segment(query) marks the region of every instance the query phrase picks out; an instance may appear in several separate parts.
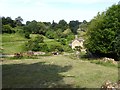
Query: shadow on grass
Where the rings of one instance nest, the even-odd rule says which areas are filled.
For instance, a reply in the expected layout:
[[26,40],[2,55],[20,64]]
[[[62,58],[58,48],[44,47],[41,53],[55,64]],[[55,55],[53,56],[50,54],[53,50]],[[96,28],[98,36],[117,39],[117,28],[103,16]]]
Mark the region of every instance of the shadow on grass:
[[59,73],[65,72],[72,68],[72,66],[64,66],[64,67],[56,65],[45,64],[45,62],[38,62],[40,63],[26,64],[6,64],[2,65],[2,84],[3,88],[70,88],[73,86],[71,85],[65,84],[63,80],[63,75],[62,77]]

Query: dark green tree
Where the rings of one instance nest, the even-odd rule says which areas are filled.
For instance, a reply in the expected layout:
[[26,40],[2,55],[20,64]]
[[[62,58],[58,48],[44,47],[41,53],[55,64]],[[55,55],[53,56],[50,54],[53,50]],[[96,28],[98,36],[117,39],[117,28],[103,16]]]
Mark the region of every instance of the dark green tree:
[[16,24],[18,26],[22,26],[22,21],[24,20],[20,17],[22,16],[17,16],[19,17],[15,18]]
[[10,25],[13,29],[16,25],[16,22],[15,21],[10,18],[12,17],[8,17],[4,18],[6,17],[2,17],[2,25]]
[[47,31],[45,36],[50,39],[54,39],[55,37],[55,33],[51,30],[49,30]]
[[119,37],[120,33],[117,32],[120,32],[120,5],[114,5],[110,7],[109,8],[109,9],[104,12],[103,12],[100,14],[99,12],[98,15],[93,19],[92,20],[88,29],[88,30],[87,34],[88,38],[86,41],[85,45],[88,51],[89,51],[94,54],[96,54],[102,56],[106,56],[111,57],[111,55],[114,59],[117,55],[119,57],[118,51],[116,50],[119,50]]
[[69,27],[74,34],[77,34],[77,31],[79,27],[79,21],[75,20],[77,21],[70,21],[69,23]]
[[39,35],[38,34],[35,38],[30,40],[26,43],[25,44],[25,48],[28,50],[37,51],[41,50],[40,43],[43,43],[44,38],[42,37],[44,36]]
[[44,35],[46,34],[47,29],[44,23],[40,22],[37,23],[37,29],[38,27],[37,33]]
[[2,29],[2,33],[7,33],[12,34],[10,33],[15,33],[15,32],[9,24],[5,24],[7,25],[3,25]]
[[68,28],[67,22],[64,20],[60,20],[57,26],[57,28],[61,29],[62,33],[63,32]]

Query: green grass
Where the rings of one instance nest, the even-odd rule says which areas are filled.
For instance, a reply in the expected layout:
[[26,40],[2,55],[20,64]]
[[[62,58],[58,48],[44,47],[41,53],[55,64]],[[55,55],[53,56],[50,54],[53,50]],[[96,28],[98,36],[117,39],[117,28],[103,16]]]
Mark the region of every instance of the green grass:
[[94,63],[100,65],[106,66],[110,66],[111,68],[111,66],[116,67],[118,67],[118,65],[114,64],[113,63],[109,61],[105,62],[100,59],[96,59],[98,60],[90,60],[91,63]]
[[0,35],[1,38],[2,36],[2,48],[5,49],[1,52],[8,54],[13,54],[19,52],[23,52],[24,51],[23,47],[24,43],[28,40],[21,35],[16,33],[14,34],[4,34]]
[[3,49],[4,47],[3,53],[10,54],[12,54],[22,52],[24,51],[23,47],[25,42],[10,42],[8,43],[2,43]]
[[[4,50],[1,52],[8,54],[13,54],[19,52],[24,52],[25,51],[23,47],[25,42],[29,40],[23,37],[25,36],[23,36],[17,33],[14,34],[2,34],[1,33],[0,38],[2,38],[2,40],[0,40],[2,43],[2,45],[1,45]],[[44,41],[48,46],[49,47],[54,44],[58,44],[57,45],[61,43],[59,42],[58,42],[53,39],[49,39],[44,36]],[[34,38],[38,35],[36,34],[31,34],[30,37],[32,38]]]
[[2,71],[3,79],[2,84],[3,82],[3,88],[16,88],[14,87],[23,88],[33,88],[52,87],[65,87],[70,88],[74,87],[85,88],[100,88],[100,86],[105,82],[103,81],[109,80],[112,82],[116,82],[118,78],[118,68],[116,67],[108,67],[95,64],[88,61],[76,60],[74,60],[70,58],[65,56],[60,55],[58,56],[53,56],[39,57],[39,59],[29,59],[11,60],[3,60],[2,66]]
[[16,33],[14,34],[2,34],[2,40],[3,44],[5,42],[12,42],[20,41],[24,41],[28,40],[21,35]]

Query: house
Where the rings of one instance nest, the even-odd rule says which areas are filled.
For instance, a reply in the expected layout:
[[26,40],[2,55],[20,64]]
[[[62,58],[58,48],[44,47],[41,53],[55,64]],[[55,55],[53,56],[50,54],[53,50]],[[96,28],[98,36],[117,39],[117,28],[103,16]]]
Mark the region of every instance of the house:
[[75,41],[74,39],[70,45],[72,48],[73,49],[77,46],[79,46],[83,48],[83,44],[84,40],[83,38],[77,38],[77,35],[75,39]]

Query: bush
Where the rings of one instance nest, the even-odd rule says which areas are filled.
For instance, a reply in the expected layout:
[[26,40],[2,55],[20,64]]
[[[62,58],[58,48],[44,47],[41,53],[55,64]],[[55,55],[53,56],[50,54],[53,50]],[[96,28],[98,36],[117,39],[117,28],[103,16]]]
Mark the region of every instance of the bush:
[[48,52],[49,50],[48,45],[44,43],[40,43],[39,46],[39,51]]
[[45,36],[50,39],[54,39],[55,37],[55,35],[53,31],[47,31]]
[[52,51],[58,51],[63,52],[64,51],[62,45],[57,44],[59,45],[54,44],[52,46],[51,44],[49,50]]
[[30,39],[30,34],[29,33],[25,33],[25,38]]
[[73,52],[72,48],[69,46],[65,45],[63,48],[65,52],[69,52],[69,53]]
[[37,35],[33,40],[33,42],[39,43],[43,43],[44,39],[45,38],[41,35]]
[[7,33],[12,34],[10,33],[15,33],[15,32],[9,24],[7,25],[3,25],[2,29],[2,33]]
[[44,39],[41,35],[37,35],[35,38],[30,40],[26,43],[25,44],[26,49],[28,50],[37,51],[41,50],[42,47],[38,44],[41,43],[43,43],[43,39]]
[[61,37],[60,41],[62,45],[66,45],[66,41],[67,43],[66,39],[62,38]]

